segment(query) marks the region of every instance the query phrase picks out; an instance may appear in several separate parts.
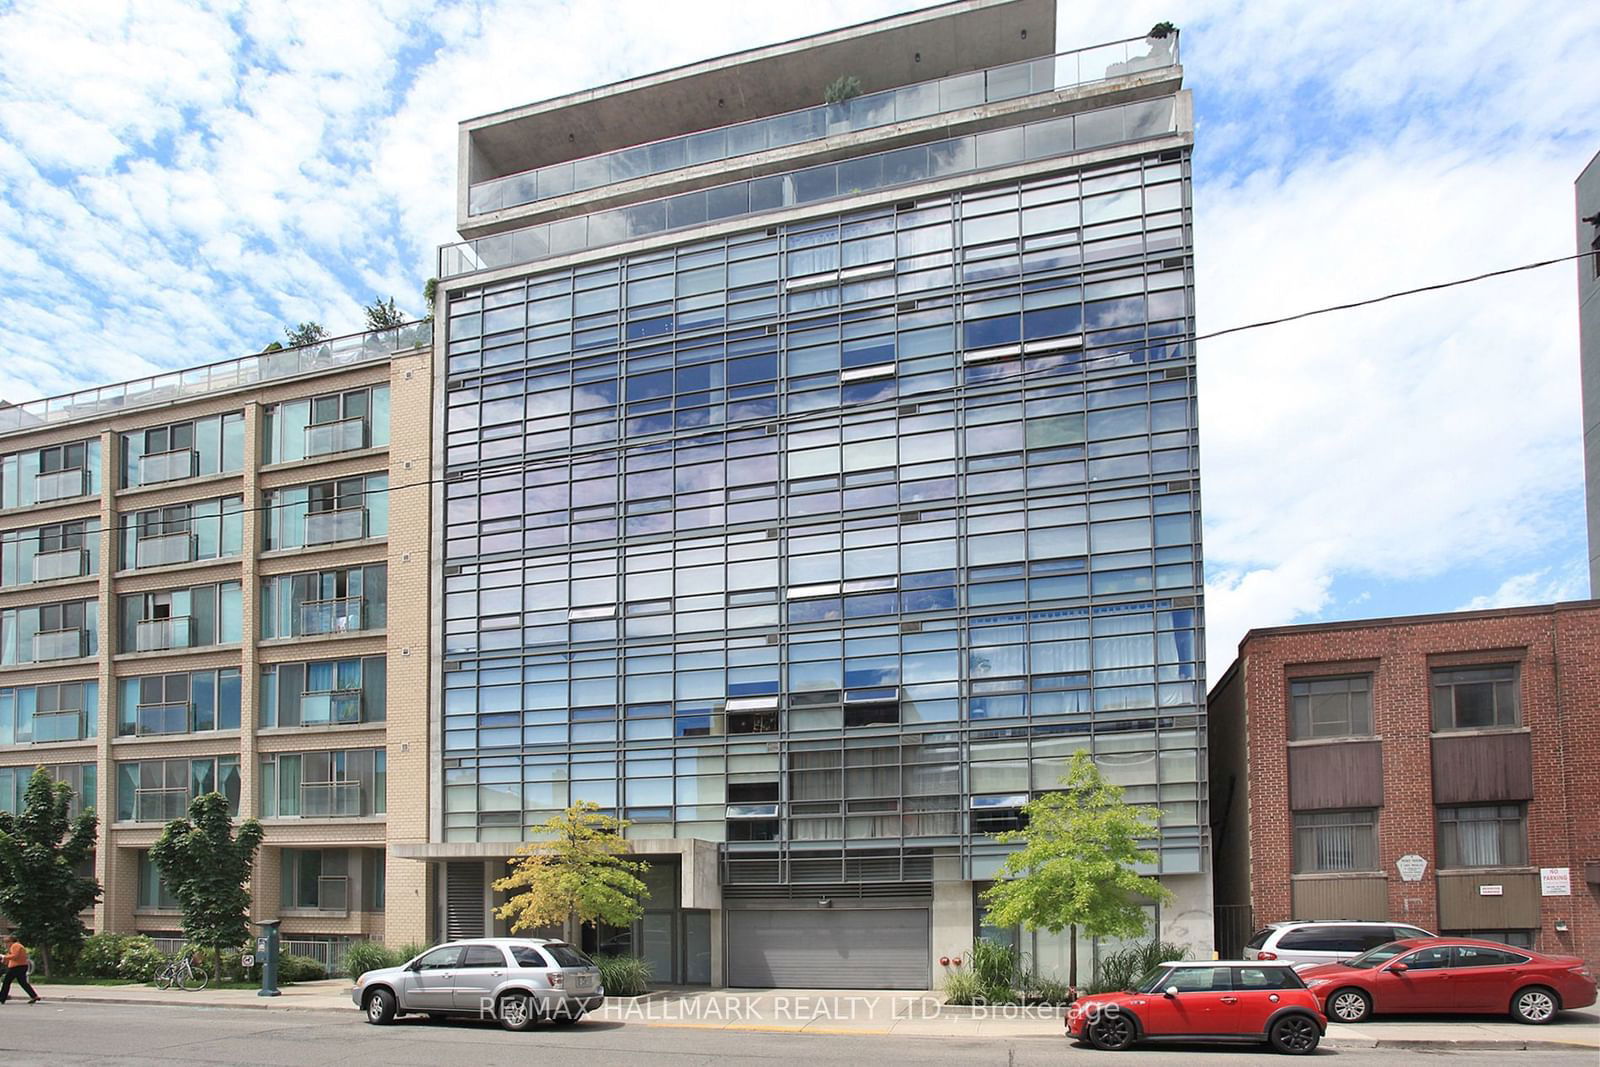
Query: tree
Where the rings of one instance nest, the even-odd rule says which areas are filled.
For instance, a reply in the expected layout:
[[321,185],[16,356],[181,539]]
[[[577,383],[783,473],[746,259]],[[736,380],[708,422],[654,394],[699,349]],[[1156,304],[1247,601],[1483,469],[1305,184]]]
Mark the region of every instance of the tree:
[[532,829],[546,838],[525,843],[510,862],[512,873],[494,882],[495,889],[515,894],[495,910],[497,917],[511,920],[511,933],[560,924],[569,926],[569,938],[583,922],[603,922],[613,926],[626,926],[642,913],[642,902],[649,894],[638,876],[648,869],[646,862],[623,859],[628,847],[621,833],[629,823],[601,813],[596,803],[580,802]]
[[365,306],[364,311],[368,330],[373,331],[392,329],[401,326],[405,321],[405,315],[398,310],[394,298],[390,297],[387,302],[375,296],[374,302]]
[[432,321],[434,317],[434,307],[436,302],[439,279],[431,276],[425,283],[423,291],[423,297],[426,308],[425,321]]
[[862,85],[860,79],[852,75],[841,75],[824,88],[824,103],[830,105],[840,103],[861,95],[862,91]]
[[326,339],[329,335],[327,329],[317,322],[300,322],[296,327],[284,329],[290,347],[295,347],[312,344]]
[[221,977],[221,948],[239,946],[249,938],[250,892],[246,888],[263,834],[261,825],[254,819],[243,820],[235,835],[227,797],[214,791],[192,799],[187,817],[168,822],[149,852],[166,886],[182,907],[184,935],[190,943],[212,948],[216,976]]
[[74,819],[69,815],[73,792],[67,784],[55,782],[43,766],[34,770],[26,789],[22,813],[0,812],[0,910],[24,944],[38,948],[44,973],[49,974],[52,955],[72,955],[82,943],[86,932],[79,914],[101,897],[101,887],[93,877],[77,873],[94,851],[98,817],[89,805]]
[[1077,985],[1077,935],[1079,928],[1093,937],[1138,937],[1146,931],[1146,917],[1138,898],[1167,901],[1172,894],[1155,879],[1135,874],[1134,865],[1153,862],[1156,854],[1139,846],[1140,840],[1153,835],[1160,812],[1157,808],[1126,805],[1121,788],[1104,780],[1088,751],[1078,750],[1061,782],[1064,789],[1038,796],[1023,808],[1027,821],[1024,829],[1002,833],[996,838],[1003,843],[1021,843],[1023,847],[1007,855],[996,884],[984,892],[988,925],[1007,927],[1020,924],[1030,930],[1043,928],[1055,934],[1070,927],[1070,984]]

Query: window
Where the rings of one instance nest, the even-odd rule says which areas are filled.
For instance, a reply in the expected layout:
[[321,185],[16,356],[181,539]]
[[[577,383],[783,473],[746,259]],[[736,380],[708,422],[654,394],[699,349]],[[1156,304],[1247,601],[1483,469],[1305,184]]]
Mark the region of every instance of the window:
[[455,967],[463,952],[462,948],[458,946],[446,946],[434,950],[425,954],[417,960],[418,970],[447,970]]
[[1454,967],[1459,968],[1467,967],[1512,966],[1528,962],[1530,957],[1504,950],[1462,945],[1455,947]]
[[531,946],[513,945],[510,950],[514,961],[517,966],[527,968],[546,968],[553,965],[538,949]]
[[1373,731],[1370,675],[1336,678],[1304,679],[1291,681],[1290,740],[1300,740],[1370,736]]
[[1231,969],[1226,967],[1175,967],[1169,973],[1164,988],[1176,987],[1179,992],[1201,992],[1228,991],[1232,989],[1232,976]]
[[151,859],[148,851],[139,851],[138,858],[139,889],[137,907],[141,910],[178,910],[181,906],[161,877],[159,869]]
[[1454,949],[1451,945],[1423,949],[1404,957],[1400,961],[1411,971],[1446,969],[1451,966]]
[[1303,989],[1303,983],[1291,967],[1241,967],[1234,969],[1234,989],[1239,990]]
[[344,849],[307,849],[285,848],[282,852],[281,904],[284,909],[294,908],[343,913],[349,911],[350,852]]
[[1441,807],[1438,811],[1438,864],[1440,868],[1523,866],[1527,864],[1526,809],[1520,804]]
[[488,945],[471,945],[466,947],[460,966],[464,968],[503,968],[505,964],[505,956],[499,948]]
[[1433,724],[1436,731],[1461,730],[1519,725],[1520,719],[1517,668],[1513,665],[1480,668],[1440,670],[1433,671]]
[[1302,812],[1294,814],[1294,874],[1376,870],[1376,811],[1353,811]]
[[594,966],[593,962],[574,947],[564,943],[551,943],[543,946],[544,951],[551,956],[558,967],[590,967]]

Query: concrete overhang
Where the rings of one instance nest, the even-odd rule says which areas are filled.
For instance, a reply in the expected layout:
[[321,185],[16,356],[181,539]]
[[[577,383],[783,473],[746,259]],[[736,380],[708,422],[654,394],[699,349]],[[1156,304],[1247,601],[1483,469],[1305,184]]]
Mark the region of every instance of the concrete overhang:
[[463,201],[471,183],[671,137],[822,104],[823,89],[838,76],[855,75],[868,93],[1053,54],[1055,41],[1055,0],[960,0],[926,9],[709,60],[464,121],[459,126],[458,198]]

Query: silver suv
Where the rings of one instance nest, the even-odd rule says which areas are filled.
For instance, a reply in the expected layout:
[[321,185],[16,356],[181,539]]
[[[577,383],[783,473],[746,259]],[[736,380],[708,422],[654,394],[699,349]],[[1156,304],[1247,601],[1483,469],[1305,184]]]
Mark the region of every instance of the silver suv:
[[572,1024],[604,1003],[604,991],[597,966],[574,947],[559,940],[488,938],[446,943],[426,951],[400,967],[372,970],[357,978],[351,997],[371,1024],[389,1024],[398,1014],[424,1014],[430,1017],[465,1016],[497,1019],[506,1030],[530,1030],[539,1020]]
[[1290,921],[1271,923],[1254,935],[1246,944],[1242,954],[1246,960],[1274,960],[1296,964],[1318,964],[1343,961],[1357,956],[1371,948],[1397,940],[1435,935],[1413,925],[1383,921],[1324,920],[1320,921]]

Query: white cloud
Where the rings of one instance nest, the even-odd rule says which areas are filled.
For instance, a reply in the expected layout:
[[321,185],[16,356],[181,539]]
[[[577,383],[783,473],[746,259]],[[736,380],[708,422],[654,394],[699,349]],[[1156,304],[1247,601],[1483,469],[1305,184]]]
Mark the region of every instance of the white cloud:
[[1546,604],[1583,598],[1587,591],[1587,576],[1580,567],[1569,567],[1558,570],[1549,567],[1508,577],[1491,593],[1475,596],[1461,606],[1459,610],[1482,610],[1517,606]]

